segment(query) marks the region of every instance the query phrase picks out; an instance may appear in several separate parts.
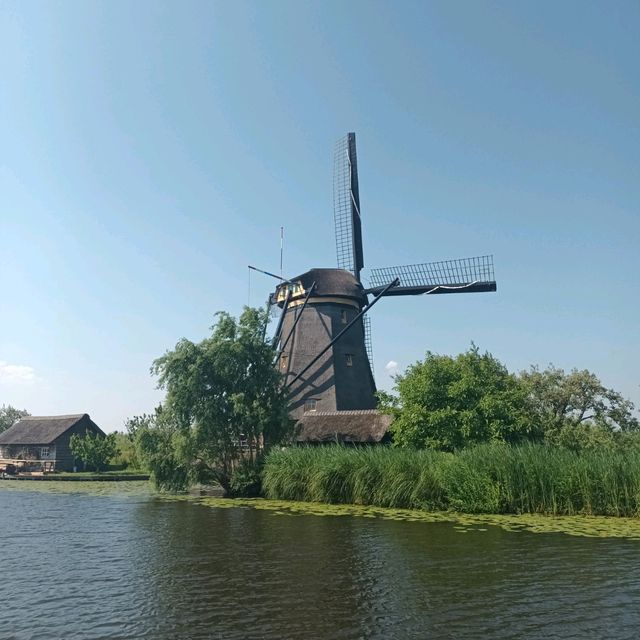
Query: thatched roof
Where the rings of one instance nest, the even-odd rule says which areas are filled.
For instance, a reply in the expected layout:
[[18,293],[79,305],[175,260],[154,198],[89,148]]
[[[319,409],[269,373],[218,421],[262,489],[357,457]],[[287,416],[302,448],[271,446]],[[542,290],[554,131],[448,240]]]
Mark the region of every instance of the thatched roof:
[[80,414],[56,416],[30,416],[22,418],[16,422],[9,428],[0,434],[0,444],[9,445],[47,445],[52,443],[68,430],[81,421],[87,422],[87,426],[94,426],[98,433],[104,434],[100,429],[90,418],[88,414]]
[[363,288],[351,272],[340,269],[314,268],[294,278],[293,281],[300,281],[307,291],[315,281],[316,287],[314,293],[314,297],[330,296],[339,296],[359,299],[364,297]]
[[391,421],[391,416],[382,414],[375,410],[344,410],[346,411],[322,412],[311,412],[304,414],[298,422],[295,441],[301,443],[341,442],[346,443],[380,443],[388,432]]

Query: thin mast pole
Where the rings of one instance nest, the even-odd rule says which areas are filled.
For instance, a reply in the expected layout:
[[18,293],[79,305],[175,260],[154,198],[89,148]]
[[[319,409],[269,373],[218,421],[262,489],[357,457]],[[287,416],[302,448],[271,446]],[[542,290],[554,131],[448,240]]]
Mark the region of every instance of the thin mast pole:
[[285,227],[281,226],[280,231],[280,276],[282,280],[283,278],[283,255],[284,233],[284,228]]

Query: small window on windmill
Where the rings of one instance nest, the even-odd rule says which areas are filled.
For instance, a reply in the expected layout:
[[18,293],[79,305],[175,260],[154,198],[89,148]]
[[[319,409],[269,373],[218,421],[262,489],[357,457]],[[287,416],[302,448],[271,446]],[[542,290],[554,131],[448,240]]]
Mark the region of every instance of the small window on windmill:
[[280,357],[280,369],[282,370],[286,370],[288,365],[288,354],[282,354]]
[[346,362],[346,366],[348,367],[352,367],[353,365],[353,354],[345,354]]
[[304,412],[309,412],[316,411],[317,407],[317,399],[312,398],[308,398],[310,399],[305,400],[304,407]]
[[347,324],[348,319],[347,316],[347,311],[345,310],[341,310],[341,323],[343,324]]

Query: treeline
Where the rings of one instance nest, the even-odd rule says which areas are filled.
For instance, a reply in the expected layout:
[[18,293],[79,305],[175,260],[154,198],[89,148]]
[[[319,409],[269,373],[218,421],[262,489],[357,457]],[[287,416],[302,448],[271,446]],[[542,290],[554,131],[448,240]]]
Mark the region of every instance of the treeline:
[[272,451],[267,457],[263,473],[263,492],[266,497],[273,499],[371,505],[385,507],[429,510],[451,510],[469,513],[534,513],[560,515],[584,514],[589,515],[640,516],[640,446],[624,451],[584,451],[579,453],[563,447],[537,444],[512,445],[493,443],[474,446],[455,453],[394,447],[363,447],[357,448],[338,446],[291,448]]
[[[632,403],[586,370],[566,372],[555,367],[512,373],[495,357],[474,347],[454,357],[430,353],[396,377],[393,393],[379,393],[380,409],[392,415],[392,446],[348,449],[341,447],[289,448],[295,426],[289,417],[287,395],[274,362],[276,355],[266,335],[268,313],[247,307],[238,319],[220,312],[208,338],[196,343],[183,339],[153,363],[152,371],[167,396],[153,414],[133,417],[126,424],[126,433],[111,434],[107,439],[75,438],[72,447],[89,468],[100,468],[109,463],[149,471],[157,489],[181,491],[196,483],[221,485],[228,495],[264,495],[274,498],[368,504],[382,506],[491,512],[588,513],[618,515],[640,515],[640,426]],[[0,410],[0,431],[25,413],[4,405]]]
[[275,498],[481,512],[593,513],[637,516],[640,491],[640,428],[632,403],[614,390],[605,387],[592,372],[574,370],[568,373],[553,366],[512,374],[497,358],[474,347],[455,357],[429,353],[395,379],[394,393],[380,393],[380,409],[393,415],[392,446],[348,449],[341,447],[289,448],[294,428],[271,345],[266,338],[267,313],[247,308],[239,319],[220,313],[209,337],[197,344],[184,339],[154,362],[152,369],[167,396],[154,414],[135,417],[127,422],[126,455],[150,472],[157,488],[178,492],[196,483],[220,484],[229,495],[264,495]]
[[404,374],[395,377],[395,394],[380,393],[381,408],[394,416],[392,427],[395,446],[446,451],[459,451],[470,446],[488,442],[515,444],[527,442],[552,444],[576,451],[624,448],[640,429],[640,425],[633,412],[634,405],[613,389],[606,388],[594,374],[586,370],[569,372],[550,366],[543,371],[535,367],[519,374],[512,373],[495,357],[472,346],[468,351],[455,357],[427,353],[425,359],[410,366]]

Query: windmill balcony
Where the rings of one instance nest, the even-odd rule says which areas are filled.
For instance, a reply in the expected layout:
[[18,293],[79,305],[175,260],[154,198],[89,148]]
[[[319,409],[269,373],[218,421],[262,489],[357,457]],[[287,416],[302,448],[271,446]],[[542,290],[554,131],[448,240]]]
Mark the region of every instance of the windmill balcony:
[[299,281],[293,283],[286,283],[277,287],[276,294],[276,303],[280,305],[284,305],[289,291],[291,292],[291,299],[293,300],[303,296],[307,293]]

